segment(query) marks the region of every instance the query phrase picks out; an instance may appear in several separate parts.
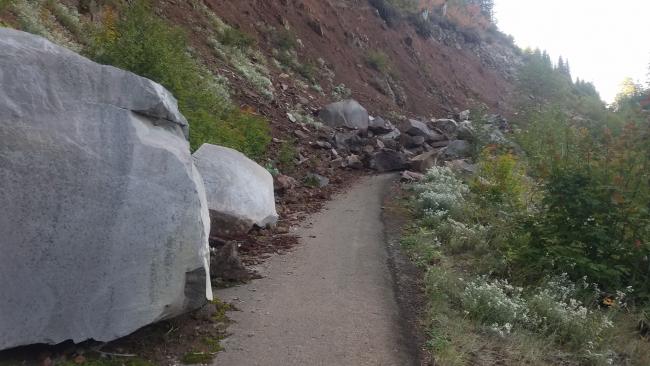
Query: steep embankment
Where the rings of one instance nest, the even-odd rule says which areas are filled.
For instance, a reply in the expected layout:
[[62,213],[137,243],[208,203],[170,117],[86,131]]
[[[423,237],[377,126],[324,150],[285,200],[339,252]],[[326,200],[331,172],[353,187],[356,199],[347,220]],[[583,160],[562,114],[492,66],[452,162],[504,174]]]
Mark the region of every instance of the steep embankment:
[[[330,92],[337,86],[343,84],[352,91],[352,95],[375,114],[398,111],[408,114],[427,116],[443,116],[459,108],[466,108],[483,103],[495,112],[507,112],[507,101],[512,90],[513,64],[517,63],[516,50],[502,37],[493,37],[481,42],[467,42],[461,33],[433,24],[433,37],[421,37],[406,19],[393,27],[388,27],[375,8],[366,1],[314,0],[270,1],[244,0],[235,2],[227,0],[207,0],[209,7],[230,25],[254,36],[265,55],[272,56],[274,45],[269,41],[269,26],[290,31],[300,40],[298,52],[301,59],[322,69],[321,59],[332,74],[317,81],[327,95],[312,93],[322,104],[331,101]],[[167,17],[195,33],[194,41],[199,48],[205,40],[196,26],[200,17],[187,15],[197,12],[190,4],[170,3],[163,8]],[[387,57],[385,70],[376,70],[368,64],[367,59],[377,52]],[[270,70],[275,85],[283,83],[282,70]],[[260,100],[245,94],[243,100],[254,103]],[[290,98],[287,102],[299,102]]]

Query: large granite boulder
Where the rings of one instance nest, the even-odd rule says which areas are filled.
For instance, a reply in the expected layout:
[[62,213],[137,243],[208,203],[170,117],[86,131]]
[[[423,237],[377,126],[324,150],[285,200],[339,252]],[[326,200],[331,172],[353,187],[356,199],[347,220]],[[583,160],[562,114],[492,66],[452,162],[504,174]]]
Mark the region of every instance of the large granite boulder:
[[205,186],[212,225],[211,235],[227,238],[236,237],[247,233],[256,225],[260,227],[275,224],[278,219],[275,204],[273,177],[267,170],[237,151],[229,148],[204,143],[194,154],[195,163],[203,178]]
[[141,327],[199,307],[212,297],[208,271],[209,252],[208,241],[209,219],[202,180],[194,166],[186,138],[187,122],[177,109],[176,100],[161,86],[149,80],[110,66],[102,66],[39,37],[0,27],[0,208],[0,294],[0,350],[35,343],[53,344],[69,340],[79,342],[89,339],[108,341],[127,335]]
[[369,127],[369,115],[366,109],[354,100],[350,99],[326,105],[319,113],[319,116],[325,125],[334,128],[345,127],[351,129],[356,129],[365,133]]

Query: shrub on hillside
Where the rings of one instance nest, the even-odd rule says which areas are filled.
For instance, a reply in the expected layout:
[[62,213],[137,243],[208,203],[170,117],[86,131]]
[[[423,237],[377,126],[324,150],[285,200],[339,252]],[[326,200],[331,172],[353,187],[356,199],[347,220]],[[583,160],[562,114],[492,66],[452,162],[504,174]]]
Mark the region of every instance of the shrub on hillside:
[[219,42],[227,46],[231,47],[235,47],[241,49],[246,49],[253,46],[257,43],[254,38],[248,34],[242,31],[232,27],[225,27],[222,33],[219,34],[218,38]]
[[383,74],[387,74],[390,70],[390,62],[388,57],[383,51],[379,50],[371,50],[367,52],[365,59],[367,65],[372,68],[382,73]]
[[187,52],[187,42],[185,34],[178,28],[172,26],[153,14],[145,1],[137,1],[123,10],[121,18],[106,16],[102,28],[95,37],[94,44],[89,51],[92,57],[101,62],[128,70],[160,83],[172,92],[179,102],[179,109],[187,118],[190,124],[190,141],[192,149],[196,149],[203,143],[219,144],[237,149],[257,160],[263,156],[270,141],[269,131],[266,121],[261,117],[237,110],[223,97],[224,93],[214,89],[220,87],[213,75],[200,67]]

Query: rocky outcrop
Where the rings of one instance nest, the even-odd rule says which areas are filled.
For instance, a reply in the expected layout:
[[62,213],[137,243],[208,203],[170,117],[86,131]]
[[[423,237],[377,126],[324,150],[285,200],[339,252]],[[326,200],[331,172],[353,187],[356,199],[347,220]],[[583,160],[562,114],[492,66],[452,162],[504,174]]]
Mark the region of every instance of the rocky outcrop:
[[95,63],[39,37],[0,27],[0,188],[0,208],[0,294],[0,349],[35,343],[53,344],[69,340],[79,342],[89,339],[109,341],[131,333],[141,327],[201,306],[211,294],[208,272],[208,240],[209,220],[202,180],[193,164],[186,137],[188,126],[170,93],[156,83],[128,72]]
[[366,109],[354,100],[350,99],[330,104],[325,107],[320,111],[319,116],[325,125],[334,128],[345,127],[351,129],[356,129],[364,132],[368,130],[369,124],[369,115]]
[[275,204],[273,178],[268,171],[238,151],[228,148],[204,143],[194,154],[195,163],[202,175],[206,191],[210,216],[212,222],[211,235],[227,238],[245,234],[256,225],[260,227],[275,224],[278,219]]

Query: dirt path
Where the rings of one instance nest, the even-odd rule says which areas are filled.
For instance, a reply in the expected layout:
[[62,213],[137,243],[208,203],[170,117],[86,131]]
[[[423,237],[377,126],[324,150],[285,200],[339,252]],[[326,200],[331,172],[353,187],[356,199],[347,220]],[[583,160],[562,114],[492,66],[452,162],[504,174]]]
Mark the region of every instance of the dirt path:
[[300,229],[301,243],[292,253],[269,260],[261,270],[265,278],[248,285],[219,291],[217,295],[224,300],[234,303],[241,311],[228,313],[235,322],[229,330],[234,334],[223,342],[226,351],[220,353],[214,364],[221,366],[288,366],[292,365],[311,366],[405,366],[414,364],[412,355],[403,347],[401,321],[395,297],[392,278],[387,261],[388,257],[381,218],[382,198],[394,176],[383,175],[362,179],[346,193],[337,197]]

